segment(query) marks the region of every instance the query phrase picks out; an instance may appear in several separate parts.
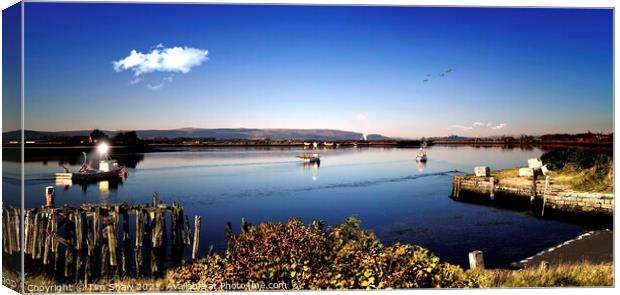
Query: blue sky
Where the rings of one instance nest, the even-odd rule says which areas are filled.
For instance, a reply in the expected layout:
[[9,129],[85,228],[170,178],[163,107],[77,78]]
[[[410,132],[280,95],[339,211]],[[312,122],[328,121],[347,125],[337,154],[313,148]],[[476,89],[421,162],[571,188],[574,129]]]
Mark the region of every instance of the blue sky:
[[[331,128],[402,137],[415,137],[454,134],[476,136],[507,134],[539,134],[555,132],[613,131],[613,39],[611,10],[384,7],[191,5],[36,3],[26,3],[25,21],[25,112],[26,128],[35,130],[120,129],[168,129],[186,127],[213,128],[225,127],[270,128]],[[121,62],[134,50],[145,55],[175,47],[198,50],[206,54],[185,73],[161,66],[148,68],[153,72],[136,74],[135,67],[115,69],[114,61]]]

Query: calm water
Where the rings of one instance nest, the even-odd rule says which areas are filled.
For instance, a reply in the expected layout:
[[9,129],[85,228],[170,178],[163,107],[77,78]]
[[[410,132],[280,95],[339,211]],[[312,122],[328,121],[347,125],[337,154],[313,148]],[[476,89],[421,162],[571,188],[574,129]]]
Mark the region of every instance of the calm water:
[[[86,202],[115,202],[150,203],[152,193],[156,191],[163,202],[179,201],[188,216],[201,215],[203,222],[201,246],[203,253],[211,243],[220,251],[226,247],[224,226],[229,220],[237,231],[242,217],[254,224],[267,220],[282,221],[299,216],[306,224],[313,219],[323,219],[329,224],[336,224],[353,215],[359,216],[363,227],[374,231],[380,240],[387,244],[398,242],[417,244],[428,248],[445,260],[464,265],[469,251],[478,249],[484,251],[487,265],[491,267],[507,265],[580,234],[584,230],[581,226],[570,223],[536,218],[526,213],[454,201],[449,198],[453,173],[442,173],[450,170],[471,171],[476,165],[487,164],[494,169],[507,168],[525,164],[528,158],[540,156],[540,149],[516,149],[435,146],[428,149],[429,160],[424,168],[415,163],[416,149],[399,149],[395,148],[333,149],[323,151],[321,166],[303,166],[294,157],[301,152],[301,148],[227,148],[163,152],[114,156],[130,167],[128,180],[120,184],[97,184],[86,187],[57,185],[56,202],[77,205]],[[26,162],[26,207],[42,206],[44,185],[54,185],[53,173],[61,170],[58,156]],[[68,166],[73,170],[78,169],[79,159],[73,159]],[[5,170],[15,163],[4,162]]]

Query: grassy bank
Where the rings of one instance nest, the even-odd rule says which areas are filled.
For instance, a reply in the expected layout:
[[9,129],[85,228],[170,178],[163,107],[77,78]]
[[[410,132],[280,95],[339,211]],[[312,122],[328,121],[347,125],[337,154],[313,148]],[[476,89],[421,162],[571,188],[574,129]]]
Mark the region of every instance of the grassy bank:
[[544,153],[541,157],[541,159],[551,171],[551,175],[556,184],[563,185],[577,191],[609,192],[613,192],[613,159],[611,155],[601,152],[586,150],[568,150],[558,150]]
[[[557,186],[561,186],[573,191],[590,192],[600,192],[609,193],[613,192],[613,159],[608,154],[591,151],[575,150],[561,150],[548,152],[542,155],[541,159],[548,168],[550,170],[548,174],[551,178],[551,183]],[[530,185],[530,180],[519,176],[519,168],[510,168],[512,169],[495,170],[490,173],[504,184],[522,185],[526,186]]]
[[613,264],[597,264],[581,263],[583,264],[562,265],[545,270],[537,269],[507,270],[487,270],[474,273],[479,277],[480,287],[501,288],[528,287],[584,287],[607,286],[613,286],[614,272]]

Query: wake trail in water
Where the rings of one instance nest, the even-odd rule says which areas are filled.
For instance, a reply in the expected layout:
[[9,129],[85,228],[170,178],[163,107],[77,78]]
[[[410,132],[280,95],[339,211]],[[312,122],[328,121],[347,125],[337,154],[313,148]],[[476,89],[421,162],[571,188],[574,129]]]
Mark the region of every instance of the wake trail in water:
[[313,187],[309,187],[298,189],[301,191],[310,191],[320,189],[352,188],[365,187],[385,183],[393,183],[414,180],[427,177],[440,176],[446,176],[460,172],[457,170],[453,170],[451,171],[447,171],[432,173],[412,175],[405,176],[401,177],[387,178],[381,178],[373,180],[360,181],[356,182],[343,183],[329,184],[321,186]]
[[232,167],[255,166],[278,165],[295,163],[299,163],[299,161],[274,161],[272,162],[262,162],[240,163],[218,164],[191,165],[173,166],[164,167],[160,167],[142,168],[136,170],[145,171],[151,171],[164,170],[177,169],[200,168],[207,168],[228,167]]
[[385,178],[380,178],[372,180],[368,180],[351,182],[347,182],[328,184],[317,186],[310,186],[288,189],[278,188],[274,188],[259,190],[254,189],[236,194],[222,194],[219,196],[230,197],[266,197],[274,195],[289,195],[301,192],[308,192],[321,190],[355,188],[359,188],[372,186],[387,183],[395,183],[415,180],[428,177],[445,176],[450,176],[456,174],[463,173],[463,172],[456,170],[447,171],[423,174],[411,175],[399,177]]

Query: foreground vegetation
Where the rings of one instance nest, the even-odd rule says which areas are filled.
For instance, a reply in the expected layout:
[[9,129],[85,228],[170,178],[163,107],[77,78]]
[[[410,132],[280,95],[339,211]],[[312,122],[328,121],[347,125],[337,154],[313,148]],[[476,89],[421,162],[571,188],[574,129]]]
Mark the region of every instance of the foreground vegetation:
[[235,282],[251,283],[255,282],[274,283],[284,283],[287,289],[348,289],[442,287],[454,288],[479,286],[476,275],[469,275],[459,267],[442,262],[426,249],[399,244],[388,248],[378,241],[372,233],[361,229],[359,219],[349,218],[346,222],[327,231],[321,222],[315,221],[309,226],[305,227],[299,219],[291,219],[286,224],[266,222],[258,226],[244,225],[240,234],[236,235],[228,228],[228,248],[224,256],[213,254],[196,263],[189,264],[168,272],[168,278],[172,283],[181,285],[210,286],[218,289],[226,283]]
[[[379,242],[371,232],[361,229],[359,218],[349,218],[344,223],[327,229],[322,222],[314,221],[307,227],[298,219],[291,219],[286,224],[268,222],[255,226],[243,224],[240,234],[234,234],[229,226],[227,227],[228,247],[223,255],[211,253],[206,257],[195,262],[190,262],[170,270],[164,278],[104,278],[88,283],[62,284],[62,289],[56,289],[58,282],[43,276],[26,277],[26,292],[46,293],[53,292],[116,292],[171,291],[248,290],[270,289],[275,290],[345,289],[432,288],[558,287],[563,286],[613,286],[613,264],[594,265],[586,263],[553,267],[548,270],[533,269],[511,270],[464,270],[458,266],[443,262],[427,250],[420,247],[400,244],[388,247]],[[3,275],[18,279],[4,270]]]

